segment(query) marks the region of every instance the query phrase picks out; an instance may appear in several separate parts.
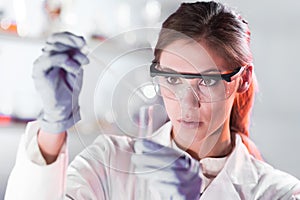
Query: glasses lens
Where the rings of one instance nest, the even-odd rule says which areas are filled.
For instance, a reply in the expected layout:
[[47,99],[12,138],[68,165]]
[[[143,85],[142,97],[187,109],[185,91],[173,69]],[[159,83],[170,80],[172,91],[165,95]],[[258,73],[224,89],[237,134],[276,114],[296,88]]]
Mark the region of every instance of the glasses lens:
[[215,102],[224,100],[230,97],[234,91],[236,84],[235,79],[230,82],[225,81],[219,78],[211,78],[209,77],[197,78],[196,85],[193,85],[185,79],[180,77],[174,77],[156,76],[153,80],[156,87],[157,94],[163,97],[172,99],[177,100],[183,99],[190,90],[187,88],[192,88],[200,101],[201,102]]
[[185,79],[178,77],[169,77],[161,76],[157,76],[153,79],[156,86],[156,88],[155,86],[158,95],[168,98],[178,100],[176,99],[180,99],[185,95],[183,94],[182,94],[187,87],[188,89],[188,85],[186,85],[187,83]]
[[198,89],[197,91],[199,95],[201,103],[202,102],[215,102],[224,100],[230,97],[232,94],[235,88],[235,79],[230,82],[220,79],[214,79],[206,77],[203,77],[205,78],[199,80],[198,83]]

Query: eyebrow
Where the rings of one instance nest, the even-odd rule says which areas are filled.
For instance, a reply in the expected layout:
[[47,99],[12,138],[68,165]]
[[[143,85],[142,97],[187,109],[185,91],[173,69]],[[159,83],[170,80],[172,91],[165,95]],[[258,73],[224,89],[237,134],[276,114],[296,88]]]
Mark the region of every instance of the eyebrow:
[[[155,68],[156,65],[160,63],[156,62],[152,62],[152,63],[150,66],[150,75],[151,77],[160,76],[166,76],[179,77],[184,76],[184,78],[189,79],[200,78],[205,76],[207,77],[219,79],[220,78],[228,82],[231,82],[231,77],[235,76],[245,70],[245,68],[249,65],[242,66],[235,69],[231,72],[222,74],[220,71],[216,70],[206,70],[205,72],[217,71],[220,72],[220,73],[216,74],[203,74],[184,73],[176,72],[176,71],[166,67],[164,69],[170,71],[162,71],[158,69]],[[161,65],[160,67],[159,65],[158,67],[162,69]]]
[[[221,71],[214,69],[208,69],[200,73],[194,73],[197,74],[204,74],[202,75],[206,74],[209,74],[214,72],[221,73]],[[187,72],[179,72],[167,67],[162,67],[160,68],[166,72],[178,73],[179,74],[183,73],[183,74]],[[193,74],[192,72],[191,74]]]

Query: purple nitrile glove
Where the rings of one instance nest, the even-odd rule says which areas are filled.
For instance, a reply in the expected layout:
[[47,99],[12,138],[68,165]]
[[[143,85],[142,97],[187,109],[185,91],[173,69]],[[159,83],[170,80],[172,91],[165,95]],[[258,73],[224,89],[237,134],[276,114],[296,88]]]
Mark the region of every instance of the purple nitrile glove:
[[135,153],[133,154],[131,159],[135,166],[136,175],[149,181],[151,189],[159,192],[161,199],[184,200],[199,200],[202,181],[199,175],[199,171],[200,169],[198,161],[194,159],[186,153],[181,153],[169,147],[163,146],[149,140],[144,139],[142,140],[137,140],[134,145],[134,149]]
[[78,101],[80,91],[82,86],[83,72],[81,65],[88,64],[89,62],[87,56],[82,53],[81,50],[86,44],[84,38],[75,35],[69,32],[63,32],[59,33],[56,33],[50,36],[47,40],[46,46],[43,49],[43,54],[34,62],[33,73],[33,78],[36,89],[42,99],[43,107],[42,113],[39,119],[41,123],[41,129],[49,133],[60,133],[68,129],[80,120],[80,113]]

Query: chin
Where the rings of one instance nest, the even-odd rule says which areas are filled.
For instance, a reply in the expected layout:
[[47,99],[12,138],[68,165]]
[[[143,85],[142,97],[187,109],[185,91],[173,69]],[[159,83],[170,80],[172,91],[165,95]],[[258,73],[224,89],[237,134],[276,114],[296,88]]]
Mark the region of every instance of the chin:
[[175,135],[176,142],[179,142],[180,144],[184,144],[184,146],[187,146],[192,144],[196,142],[197,143],[201,142],[208,136],[207,129],[203,124],[201,127],[196,127],[192,128],[190,127],[182,126],[181,123],[176,123],[173,128],[173,138]]

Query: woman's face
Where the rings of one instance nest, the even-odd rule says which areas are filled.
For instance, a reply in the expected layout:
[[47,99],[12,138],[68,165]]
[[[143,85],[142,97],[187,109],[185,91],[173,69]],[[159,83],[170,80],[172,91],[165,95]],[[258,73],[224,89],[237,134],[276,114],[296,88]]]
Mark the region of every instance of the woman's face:
[[[185,89],[184,95],[179,99],[175,100],[170,98],[166,98],[166,89],[161,88],[161,94],[163,98],[168,115],[173,125],[173,136],[177,142],[187,148],[194,142],[200,142],[212,135],[220,130],[222,131],[224,125],[229,127],[229,118],[232,105],[239,81],[238,79],[230,83],[234,90],[231,96],[225,100],[214,102],[200,102],[201,94],[198,90],[199,79],[184,79],[190,87]],[[182,73],[205,74],[213,74],[228,73],[231,66],[221,57],[216,54],[212,49],[208,48],[205,44],[196,42],[188,42],[184,40],[179,40],[170,44],[161,52],[160,63],[162,70],[171,70]]]

